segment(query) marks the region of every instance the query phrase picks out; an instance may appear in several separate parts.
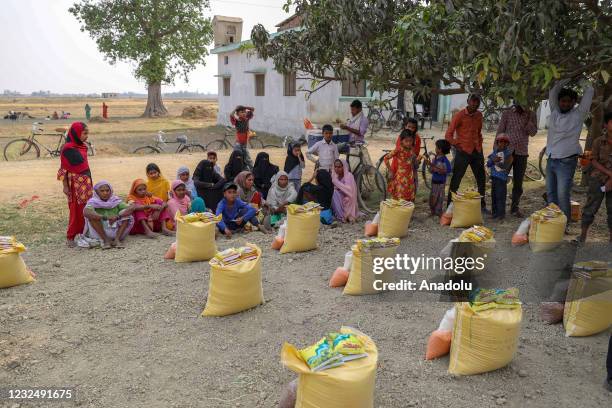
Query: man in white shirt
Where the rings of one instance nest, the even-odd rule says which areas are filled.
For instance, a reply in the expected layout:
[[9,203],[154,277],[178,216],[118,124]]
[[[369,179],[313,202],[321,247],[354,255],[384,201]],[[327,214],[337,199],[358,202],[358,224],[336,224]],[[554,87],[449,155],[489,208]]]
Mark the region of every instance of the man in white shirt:
[[549,120],[546,150],[547,159],[546,178],[547,199],[549,203],[556,203],[567,217],[568,223],[571,218],[571,211],[570,198],[578,157],[583,152],[579,140],[585,117],[589,112],[594,93],[593,87],[586,81],[580,81],[583,89],[583,95],[580,103],[577,107],[578,94],[570,88],[563,88],[570,80],[566,79],[557,82],[549,92],[549,101],[551,112]]
[[307,158],[313,162],[318,164],[320,169],[324,169],[331,173],[333,169],[334,161],[339,158],[339,152],[336,144],[332,142],[333,130],[333,126],[327,124],[322,127],[323,139],[317,142],[307,150]]

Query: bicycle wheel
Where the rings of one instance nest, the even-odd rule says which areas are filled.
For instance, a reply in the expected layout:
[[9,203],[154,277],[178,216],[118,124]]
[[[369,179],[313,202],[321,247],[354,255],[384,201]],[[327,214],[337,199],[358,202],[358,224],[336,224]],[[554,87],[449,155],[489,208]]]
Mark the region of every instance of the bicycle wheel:
[[196,153],[200,152],[202,153],[206,152],[206,148],[203,145],[195,143],[196,144],[191,144],[182,146],[179,150],[178,153]]
[[533,181],[541,181],[544,179],[543,175],[540,171],[537,166],[536,166],[532,163],[528,162],[527,165],[525,173],[525,178],[526,178]]
[[389,119],[388,124],[389,122],[389,127],[395,132],[399,132],[402,128],[403,122],[403,118],[401,113],[399,112],[394,112]]
[[34,143],[27,139],[16,139],[11,141],[5,146],[4,151],[4,157],[6,161],[22,161],[36,159],[40,157],[40,150],[38,146]]
[[260,140],[255,136],[249,139],[249,147],[253,149],[263,149],[264,147],[264,145],[262,141]]
[[206,151],[217,151],[227,149],[228,147],[224,140],[220,139],[216,140],[214,140],[208,143],[205,147]]
[[379,131],[383,128],[383,124],[384,120],[379,112],[375,111],[373,111],[369,116],[370,129],[374,132],[378,132]]
[[545,154],[546,150],[545,146],[540,152],[538,158],[538,168],[542,176],[542,180],[546,178],[546,166],[547,158]]
[[359,205],[363,211],[369,214],[375,214],[379,209],[380,203],[386,199],[386,182],[382,174],[373,166],[369,165],[365,165],[358,173],[357,178],[358,196],[357,194]]
[[376,166],[377,171],[383,176],[384,180],[388,180],[388,170],[385,164],[384,163],[384,158],[388,152],[384,152],[378,160]]
[[136,148],[133,152],[133,154],[140,155],[158,154],[162,152],[161,151],[155,147],[146,145],[148,146],[143,146]]

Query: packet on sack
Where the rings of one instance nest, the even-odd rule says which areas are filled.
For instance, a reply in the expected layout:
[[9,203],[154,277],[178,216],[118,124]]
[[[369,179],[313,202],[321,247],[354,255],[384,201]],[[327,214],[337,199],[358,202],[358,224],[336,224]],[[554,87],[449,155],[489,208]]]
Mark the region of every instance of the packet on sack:
[[289,213],[294,214],[306,213],[315,211],[319,211],[323,209],[322,208],[321,205],[315,202],[308,202],[302,205],[296,204],[292,204],[288,205],[287,210]]
[[357,248],[359,251],[368,250],[379,248],[383,248],[396,247],[400,245],[400,238],[373,238],[369,239],[357,239]]
[[475,226],[463,231],[459,237],[459,242],[482,242],[491,240],[493,237],[493,231],[486,227],[482,226]]
[[326,336],[313,345],[300,350],[299,353],[303,360],[310,367],[311,371],[316,372],[339,366],[343,364],[342,355],[336,351],[333,350],[332,345],[328,340]]
[[518,288],[510,288],[506,289],[478,289],[470,293],[470,308],[476,312],[497,308],[503,308],[512,309],[521,307]]
[[326,337],[332,342],[332,351],[339,353],[342,357],[343,362],[354,360],[367,357],[368,355],[365,350],[364,345],[358,337],[350,333],[329,333]]
[[26,249],[24,245],[20,242],[16,240],[15,236],[0,236],[0,254],[19,253],[24,252]]
[[210,262],[214,265],[225,266],[235,265],[242,262],[246,262],[251,261],[257,259],[258,254],[256,249],[251,246],[245,246],[237,248],[229,248],[221,252],[217,252],[213,258]]

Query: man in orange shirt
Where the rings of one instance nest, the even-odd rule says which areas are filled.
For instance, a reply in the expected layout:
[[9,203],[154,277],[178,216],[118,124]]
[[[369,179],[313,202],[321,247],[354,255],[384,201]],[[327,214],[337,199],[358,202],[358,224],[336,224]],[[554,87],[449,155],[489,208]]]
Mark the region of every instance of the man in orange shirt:
[[475,177],[480,195],[482,196],[481,206],[483,211],[485,211],[485,190],[486,178],[484,166],[484,158],[482,148],[482,128],[483,118],[482,113],[478,110],[480,103],[480,96],[473,94],[468,96],[467,107],[456,113],[453,117],[445,135],[445,139],[456,149],[453,168],[448,197],[448,205],[452,200],[451,192],[456,193],[460,185],[468,166],[470,167]]

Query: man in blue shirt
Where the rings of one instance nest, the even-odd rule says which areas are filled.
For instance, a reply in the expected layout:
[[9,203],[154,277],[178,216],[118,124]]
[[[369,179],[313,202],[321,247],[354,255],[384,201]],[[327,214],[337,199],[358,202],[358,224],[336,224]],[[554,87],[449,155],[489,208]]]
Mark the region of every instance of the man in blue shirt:
[[237,185],[232,182],[224,184],[223,191],[224,197],[217,206],[216,215],[222,214],[222,219],[217,225],[219,231],[229,238],[232,236],[232,231],[236,231],[242,229],[246,223],[250,222],[253,226],[257,227],[259,223],[257,218],[255,209],[237,197]]

